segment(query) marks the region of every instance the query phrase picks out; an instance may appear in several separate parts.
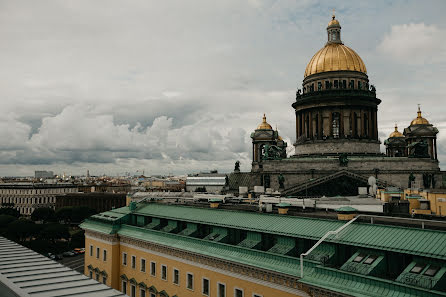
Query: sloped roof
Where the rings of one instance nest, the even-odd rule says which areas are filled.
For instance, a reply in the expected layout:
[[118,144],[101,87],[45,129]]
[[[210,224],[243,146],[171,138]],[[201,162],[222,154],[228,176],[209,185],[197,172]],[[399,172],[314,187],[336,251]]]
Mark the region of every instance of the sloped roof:
[[0,236],[0,282],[17,296],[26,297],[72,296],[93,297],[125,296],[125,295],[97,281],[75,271],[29,249]]
[[[200,208],[152,203],[147,203],[140,206],[134,213],[146,216],[150,216],[225,227],[308,239],[319,240],[327,231],[335,230],[342,226],[344,222],[333,220],[300,217],[227,210]],[[354,223],[335,237],[329,237],[327,241],[356,246],[379,249],[411,254],[446,260],[446,231],[421,229],[386,225],[378,225],[359,223]],[[128,213],[128,208],[124,207],[113,211]]]

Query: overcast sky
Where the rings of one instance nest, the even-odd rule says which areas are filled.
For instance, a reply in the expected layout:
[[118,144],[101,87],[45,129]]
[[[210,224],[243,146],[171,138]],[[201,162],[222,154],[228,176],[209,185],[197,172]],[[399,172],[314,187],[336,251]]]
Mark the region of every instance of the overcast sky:
[[264,111],[269,121],[291,146],[295,139],[295,116],[291,106],[297,86],[301,85],[306,65],[312,57],[326,42],[326,27],[334,7],[342,28],[342,41],[357,52],[365,62],[370,80],[377,88],[377,95],[382,101],[379,107],[379,136],[383,142],[397,121],[401,132],[416,115],[417,104],[421,104],[423,115],[440,130],[438,145],[441,168],[446,168],[446,1],[275,1],[259,0],[187,1],[181,0],[147,1],[80,0],[72,1],[0,1],[0,107],[3,112],[0,118],[0,176],[33,175],[34,170],[53,170],[57,173],[85,174],[88,168],[91,174],[121,174],[125,172],[153,174],[179,174],[213,169],[231,171],[235,161],[240,159],[242,170],[249,170],[251,159],[251,133],[261,121]]

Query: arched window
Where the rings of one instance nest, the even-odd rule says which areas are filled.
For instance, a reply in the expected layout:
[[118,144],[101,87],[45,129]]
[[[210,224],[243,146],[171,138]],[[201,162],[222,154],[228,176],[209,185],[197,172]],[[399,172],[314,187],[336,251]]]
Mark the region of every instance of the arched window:
[[333,114],[332,112],[332,134],[334,138],[339,138],[340,128],[340,115],[338,112],[334,112]]

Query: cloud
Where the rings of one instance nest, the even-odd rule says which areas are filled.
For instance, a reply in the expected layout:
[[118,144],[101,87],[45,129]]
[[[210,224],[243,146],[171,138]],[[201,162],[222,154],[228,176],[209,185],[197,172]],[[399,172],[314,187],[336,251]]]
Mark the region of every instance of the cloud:
[[399,62],[405,64],[419,65],[422,64],[429,64],[446,61],[446,39],[444,38],[446,35],[446,29],[439,28],[435,25],[427,25],[424,23],[409,23],[411,24],[393,25],[391,31],[385,35],[382,41],[378,46],[378,50],[389,59],[394,59]]

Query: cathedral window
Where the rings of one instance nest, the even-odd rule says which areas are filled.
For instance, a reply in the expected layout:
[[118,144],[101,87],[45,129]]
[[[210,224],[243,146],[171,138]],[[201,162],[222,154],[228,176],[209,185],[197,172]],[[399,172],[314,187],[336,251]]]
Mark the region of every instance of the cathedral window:
[[358,81],[358,89],[362,89],[362,82],[360,81]]
[[318,87],[317,85],[318,91],[321,91],[322,87],[322,83],[320,82],[317,83]]
[[339,87],[338,80],[334,80],[334,87],[337,89]]
[[327,89],[328,90],[330,86],[330,82],[329,81],[325,81],[325,89]]
[[364,124],[363,122],[365,136],[368,137],[369,135],[369,131],[368,118],[367,114],[364,114],[363,120]]

